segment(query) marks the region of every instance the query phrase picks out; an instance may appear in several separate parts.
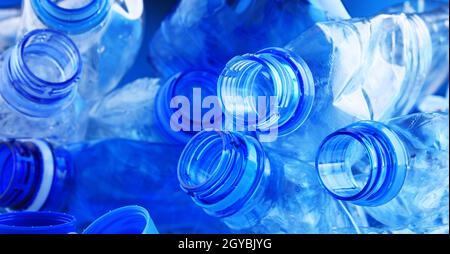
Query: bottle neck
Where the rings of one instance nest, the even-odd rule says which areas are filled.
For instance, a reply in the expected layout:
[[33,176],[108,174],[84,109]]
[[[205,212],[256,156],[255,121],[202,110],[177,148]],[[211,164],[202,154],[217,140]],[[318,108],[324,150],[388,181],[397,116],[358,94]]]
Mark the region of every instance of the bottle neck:
[[31,5],[36,15],[47,27],[61,31],[70,34],[79,34],[84,33],[92,29],[97,27],[106,20],[111,8],[111,0],[65,0],[61,1],[47,0],[31,0]]
[[289,134],[301,126],[309,116],[314,100],[314,81],[308,65],[301,58],[286,50],[278,48],[269,48],[254,54],[248,54],[236,57],[229,61],[219,78],[217,89],[219,99],[227,116],[232,117],[237,126],[243,125],[261,131],[266,131],[277,127],[279,135]]
[[240,217],[239,221],[234,223],[233,227],[249,227],[249,216],[257,217],[267,211],[266,208],[261,207],[267,197],[261,194],[270,186],[269,181],[272,173],[269,163],[261,146],[254,138],[244,136],[238,133],[225,132],[203,131],[192,138],[185,148],[180,158],[178,166],[178,177],[182,189],[191,196],[195,203],[201,207],[210,215],[222,218],[226,222],[234,216]]
[[40,140],[9,140],[0,142],[0,207],[12,210],[18,210],[37,211],[45,209],[48,210],[54,210],[62,201],[61,195],[64,195],[63,188],[69,175],[68,158],[61,156],[62,152],[56,153],[54,150],[47,142]]
[[0,94],[8,104],[18,111],[29,116],[36,117],[47,117],[59,112],[71,104],[75,97],[81,71],[81,59],[77,48],[73,42],[66,36],[56,31],[50,30],[35,30],[25,35],[17,45],[5,53],[1,69],[2,75],[0,90]]
[[13,213],[0,214],[0,234],[63,234],[76,233],[76,219],[72,216],[67,214],[54,212],[13,212]]
[[317,154],[316,161],[316,167],[321,181],[323,185],[333,197],[359,205],[366,206],[378,206],[387,203],[398,195],[404,183],[409,165],[409,158],[407,149],[401,137],[388,126],[378,122],[368,121],[363,121],[351,125],[335,132],[327,137],[322,143]]
[[[187,143],[197,132],[201,131],[204,127],[209,128],[220,128],[222,120],[222,114],[216,96],[215,88],[217,83],[217,74],[205,70],[201,71],[188,71],[175,75],[166,82],[159,90],[156,99],[156,114],[164,132],[172,139],[181,143]],[[204,126],[203,116],[205,115],[205,107],[211,107],[214,112],[213,116],[215,116],[213,123],[209,126]],[[208,105],[202,105],[208,100]]]

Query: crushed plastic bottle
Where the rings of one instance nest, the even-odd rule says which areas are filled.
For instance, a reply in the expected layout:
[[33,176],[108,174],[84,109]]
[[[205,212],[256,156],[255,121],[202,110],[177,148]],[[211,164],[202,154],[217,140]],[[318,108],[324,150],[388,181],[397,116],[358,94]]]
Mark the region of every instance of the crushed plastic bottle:
[[81,59],[77,48],[70,38],[61,33],[51,30],[34,30],[26,35],[19,43],[1,55],[0,62],[0,137],[28,137],[45,138],[57,143],[62,143],[72,141],[77,141],[84,138],[87,122],[87,114],[83,101],[78,97],[77,89],[80,79],[80,75],[82,68]]
[[[33,139],[31,140],[7,140],[0,143],[0,207],[12,210],[45,211],[62,211],[75,216],[81,229],[86,227],[101,215],[115,208],[130,205],[139,205],[151,211],[152,218],[160,233],[228,233],[227,228],[220,221],[205,214],[180,190],[176,175],[176,167],[178,156],[183,148],[175,145],[167,145],[118,139],[78,143],[71,145],[55,146],[42,140]],[[35,175],[24,180],[23,175]]]
[[358,122],[337,131],[327,137],[323,142],[317,155],[316,164],[317,171],[323,185],[333,197],[363,207],[370,216],[390,228],[407,228],[417,233],[424,233],[430,228],[448,225],[449,197],[449,137],[448,114],[438,113],[426,114],[422,113],[395,118],[384,123],[369,121]]
[[151,41],[150,48],[150,57],[155,66],[162,76],[169,77],[177,73],[192,69],[205,69],[210,68],[214,71],[220,71],[229,59],[236,55],[257,50],[269,46],[282,46],[313,24],[318,21],[349,18],[347,13],[340,0],[325,1],[317,0],[310,1],[302,0],[236,0],[232,1],[224,0],[182,0],[179,4],[174,13],[165,19]]

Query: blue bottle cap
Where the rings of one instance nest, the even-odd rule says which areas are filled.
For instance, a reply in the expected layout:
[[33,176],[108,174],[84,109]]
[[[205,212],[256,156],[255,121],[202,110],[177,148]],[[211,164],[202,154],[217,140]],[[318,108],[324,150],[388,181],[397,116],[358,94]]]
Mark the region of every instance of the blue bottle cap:
[[76,218],[68,214],[53,212],[13,212],[0,215],[0,234],[67,234],[76,232]]
[[138,206],[127,206],[120,208],[116,209],[109,212],[99,218],[91,224],[84,230],[83,234],[159,234],[148,212],[145,208]]

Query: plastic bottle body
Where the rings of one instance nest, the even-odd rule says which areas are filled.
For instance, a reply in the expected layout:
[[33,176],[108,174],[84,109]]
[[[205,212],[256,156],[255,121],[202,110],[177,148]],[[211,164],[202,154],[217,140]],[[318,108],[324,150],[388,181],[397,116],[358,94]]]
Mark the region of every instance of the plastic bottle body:
[[143,1],[118,1],[104,0],[82,1],[68,0],[60,1],[56,4],[48,0],[25,0],[23,9],[21,30],[20,28],[18,37],[29,31],[38,28],[52,28],[68,34],[75,42],[79,48],[82,56],[84,65],[83,76],[83,82],[80,86],[80,94],[90,105],[115,88],[134,62],[137,53],[141,45],[143,30],[142,18],[143,14]]
[[368,214],[378,221],[392,228],[407,228],[418,233],[423,233],[432,228],[448,225],[449,160],[448,155],[448,114],[436,113],[432,114],[414,114],[393,119],[383,124],[375,122],[364,122],[356,123],[338,131],[331,135],[323,142],[317,157],[317,167],[322,183],[334,197],[364,207]]
[[[217,122],[220,122],[222,114],[217,99],[213,97],[216,93],[213,89],[217,79],[217,75],[207,71],[190,71],[175,75],[164,83],[159,79],[142,78],[126,85],[109,94],[91,110],[88,134],[88,139],[110,138],[118,137],[149,142],[168,143],[187,143],[196,131],[200,131],[203,127],[202,123],[204,115],[215,108],[219,113]],[[208,97],[215,99],[211,101],[212,106],[206,104],[200,100]]]
[[70,39],[55,31],[49,30],[35,30],[27,35],[15,46],[5,52],[0,58],[0,69],[1,73],[0,80],[1,87],[0,92],[0,109],[1,121],[0,136],[9,138],[28,137],[45,138],[58,143],[81,140],[84,136],[86,128],[86,112],[83,101],[77,96],[77,87],[81,70],[81,61],[76,47]]
[[[256,139],[236,133],[203,131],[195,136],[186,147],[180,159],[178,167],[179,179],[182,187],[192,198],[195,203],[204,209],[206,213],[222,219],[233,231],[243,233],[329,233],[333,228],[352,227],[356,233],[360,223],[354,221],[338,202],[329,196],[322,188],[310,165],[273,152],[267,157]],[[328,220],[329,216],[333,216],[334,220]]]
[[0,26],[2,29],[0,32],[0,55],[8,48],[14,45],[16,40],[16,34],[17,30],[20,25],[20,12],[19,8],[15,7],[7,6],[0,6]]
[[[299,159],[312,162],[320,141],[331,132],[358,120],[377,120],[407,113],[422,94],[423,83],[432,63],[432,37],[427,24],[421,15],[381,15],[368,19],[355,19],[344,21],[334,21],[319,23],[305,32],[282,49],[267,49],[254,54],[237,57],[228,63],[219,80],[218,87],[222,103],[226,112],[236,118],[253,111],[253,107],[248,107],[242,112],[233,113],[235,101],[227,99],[233,96],[274,96],[276,100],[275,104],[278,114],[270,114],[256,125],[256,129],[262,131],[278,129],[278,141],[264,144],[270,147],[281,147],[286,151],[296,151]],[[264,91],[258,91],[250,86],[251,72]],[[275,106],[265,106],[272,111]]]
[[340,1],[333,1],[335,5],[330,4],[325,6],[313,3],[319,1],[271,1],[265,0],[261,1],[247,0],[234,1],[214,0],[186,0],[181,1],[174,13],[164,21],[154,37],[150,45],[150,56],[155,66],[162,75],[168,77],[183,70],[211,68],[216,71],[220,71],[228,60],[238,54],[249,52],[270,46],[282,46],[304,30],[318,21],[322,21],[334,18],[349,18]]

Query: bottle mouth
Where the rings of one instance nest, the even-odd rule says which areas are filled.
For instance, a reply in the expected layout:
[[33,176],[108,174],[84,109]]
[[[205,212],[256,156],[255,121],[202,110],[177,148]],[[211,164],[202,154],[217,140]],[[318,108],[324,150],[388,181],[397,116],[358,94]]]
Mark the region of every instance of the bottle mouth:
[[61,0],[63,1],[55,0],[31,0],[31,4],[33,9],[40,20],[49,27],[70,34],[78,34],[86,32],[100,25],[105,20],[109,13],[111,6],[110,0]]
[[359,122],[337,131],[326,138],[321,144],[316,159],[316,167],[321,183],[331,195],[338,199],[352,202],[359,205],[372,206],[378,206],[387,203],[399,193],[403,185],[408,166],[408,155],[403,143],[398,135],[386,125],[376,122],[365,121],[367,122]]
[[[67,107],[73,100],[76,93],[76,87],[81,73],[82,65],[81,57],[77,48],[71,39],[59,32],[52,30],[45,29],[41,30],[34,30],[24,36],[17,46],[13,48],[9,54],[9,59],[3,69],[4,74],[8,78],[13,90],[8,87],[3,87],[2,95],[8,102],[21,112],[31,116],[40,116],[44,117],[48,116],[54,112],[55,108],[60,109]],[[30,105],[26,102],[31,102],[35,105]]]
[[235,213],[241,209],[263,181],[264,176],[268,176],[270,170],[267,163],[265,154],[260,144],[253,137],[246,137],[239,133],[205,130],[194,136],[185,147],[179,160],[178,169],[178,178],[182,189],[193,198],[194,202],[201,206],[209,214],[216,217],[226,217]]
[[83,234],[157,234],[158,232],[148,212],[145,208],[138,206],[127,206],[109,212],[102,216],[94,222],[84,230]]
[[[191,70],[175,75],[163,85],[157,95],[157,114],[163,128],[172,138],[181,143],[187,143],[193,136],[204,128],[214,128],[221,129],[223,116],[220,105],[217,99],[216,87],[218,76],[216,73],[205,70]],[[215,105],[215,109],[214,116],[218,115],[217,119],[205,125],[204,117],[206,110],[205,108],[211,105],[203,105],[205,101],[209,104]],[[185,103],[190,105],[190,107],[179,109],[180,103]],[[178,121],[183,118],[183,121]]]
[[10,212],[12,213],[0,214],[0,234],[61,234],[76,233],[76,219],[72,216],[67,214],[54,212]]
[[219,77],[217,91],[224,113],[233,118],[237,127],[251,128],[249,130],[268,131],[276,127],[280,136],[286,135],[294,131],[302,125],[309,115],[314,98],[314,82],[308,66],[301,58],[286,50],[278,48],[269,48],[254,54],[248,54],[236,57],[229,61]]

